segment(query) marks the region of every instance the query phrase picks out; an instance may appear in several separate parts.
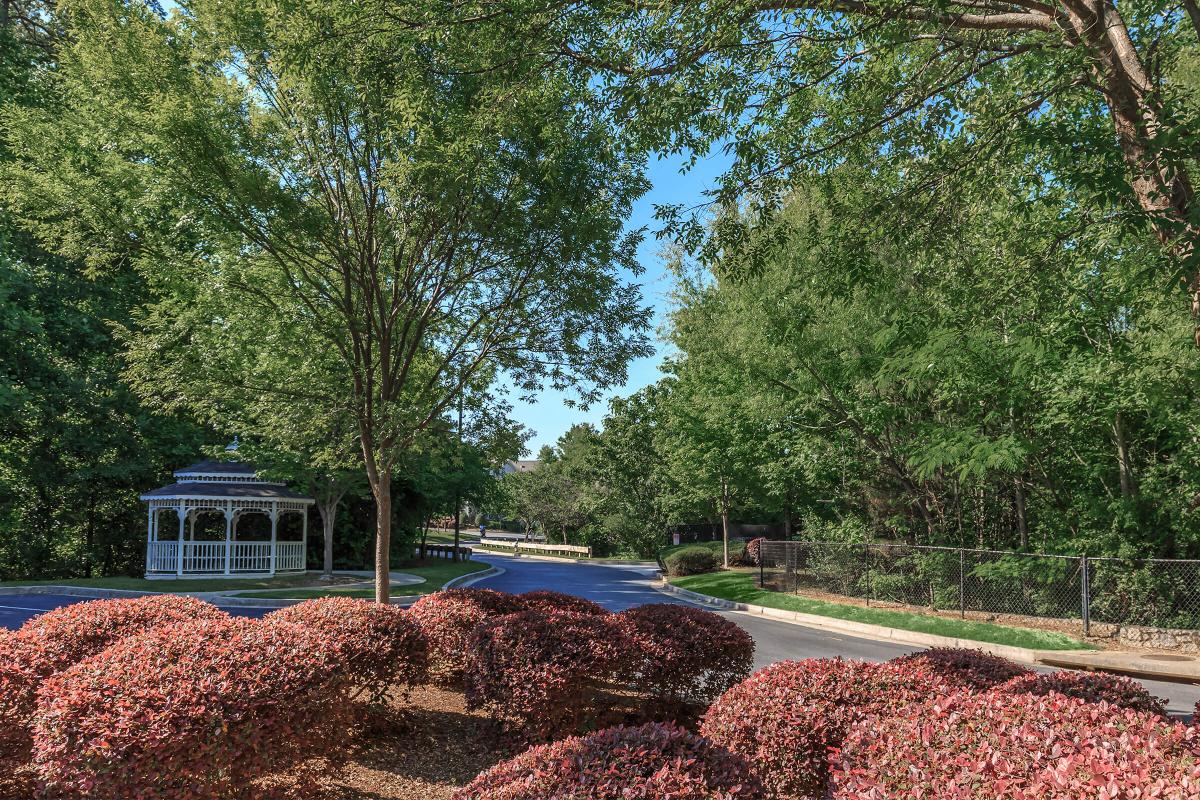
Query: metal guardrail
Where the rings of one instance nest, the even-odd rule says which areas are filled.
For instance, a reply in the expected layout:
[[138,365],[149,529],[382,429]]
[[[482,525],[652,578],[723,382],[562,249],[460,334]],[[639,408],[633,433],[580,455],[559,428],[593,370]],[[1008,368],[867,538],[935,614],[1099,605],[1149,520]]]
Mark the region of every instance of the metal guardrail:
[[592,546],[585,546],[561,544],[542,544],[520,541],[514,541],[484,538],[480,540],[480,545],[511,550],[515,553],[525,552],[538,553],[564,553],[592,558]]
[[977,612],[991,614],[1079,620],[1084,633],[1089,634],[1093,622],[1177,629],[1200,629],[1200,560],[1183,560],[1102,558],[909,545],[763,541],[760,550],[760,585],[779,591],[829,594],[875,602],[932,608],[940,611]]

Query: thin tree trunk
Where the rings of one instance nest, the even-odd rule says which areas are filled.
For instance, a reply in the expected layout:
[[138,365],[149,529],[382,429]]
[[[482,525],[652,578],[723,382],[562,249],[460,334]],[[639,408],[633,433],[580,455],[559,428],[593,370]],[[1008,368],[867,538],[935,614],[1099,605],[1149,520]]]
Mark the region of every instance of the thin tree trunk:
[[452,556],[453,561],[458,561],[458,549],[460,541],[461,515],[461,503],[457,489],[455,493],[454,538],[454,550]]
[[339,500],[335,500],[331,503],[318,505],[318,509],[322,520],[323,550],[323,578],[332,579],[333,575],[333,551],[334,527]]
[[1014,481],[1014,503],[1018,529],[1020,545],[1022,551],[1028,550],[1029,542],[1029,536],[1027,516],[1027,498],[1023,479],[1019,475]]
[[390,545],[391,523],[391,469],[383,469],[378,474],[378,479],[372,487],[376,502],[376,519],[375,578],[376,585],[375,598],[377,602],[385,604],[390,603]]
[[730,566],[729,551],[729,487],[727,479],[722,479],[721,487],[720,514],[722,523],[723,567],[728,570]]
[[1133,473],[1132,461],[1125,432],[1121,413],[1117,411],[1112,424],[1112,429],[1116,451],[1121,494],[1124,499],[1129,500],[1135,497],[1138,491],[1135,477]]

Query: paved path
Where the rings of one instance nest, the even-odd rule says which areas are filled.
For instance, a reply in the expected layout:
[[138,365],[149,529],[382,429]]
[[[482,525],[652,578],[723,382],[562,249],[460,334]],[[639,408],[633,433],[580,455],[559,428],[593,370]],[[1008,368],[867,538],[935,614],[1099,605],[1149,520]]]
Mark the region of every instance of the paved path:
[[[475,558],[505,568],[504,574],[485,579],[475,585],[516,593],[536,589],[551,589],[589,598],[615,611],[646,603],[683,602],[655,590],[652,586],[655,570],[649,568],[595,565],[511,557],[490,553],[476,553]],[[787,659],[836,657],[881,661],[921,649],[834,633],[734,612],[718,612],[739,624],[752,635],[756,643],[755,666],[759,667]],[[1200,686],[1144,680],[1143,684],[1154,694],[1167,699],[1169,711],[1175,715],[1190,715],[1200,697]]]

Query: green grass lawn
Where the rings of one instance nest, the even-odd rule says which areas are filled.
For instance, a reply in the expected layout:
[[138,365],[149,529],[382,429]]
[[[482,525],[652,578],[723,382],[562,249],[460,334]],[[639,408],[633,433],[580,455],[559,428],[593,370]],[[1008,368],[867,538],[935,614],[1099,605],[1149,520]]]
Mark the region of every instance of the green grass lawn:
[[[397,571],[425,578],[423,584],[393,585],[390,592],[396,596],[426,594],[437,590],[451,579],[487,569],[488,565],[480,562],[472,561],[457,563],[442,559],[430,559],[420,565],[398,567]],[[271,599],[306,599],[333,596],[363,598],[374,598],[374,586],[345,587],[323,586],[314,588],[283,589],[268,591],[242,592],[237,596]]]
[[1090,645],[1060,633],[884,609],[879,609],[834,603],[759,588],[756,583],[758,573],[742,571],[726,571],[671,579],[671,583],[681,588],[732,601],[918,632],[1011,646],[1047,650],[1095,649]]
[[[710,550],[716,554],[720,563],[723,552],[723,543],[720,539],[716,541],[706,541],[662,547],[658,553],[659,560],[663,561],[669,554],[688,548],[701,548]],[[741,555],[745,548],[746,542],[741,540],[730,540],[729,545],[730,558],[734,559]]]
[[[454,534],[452,530],[439,530],[432,529],[428,532],[427,539],[427,544],[453,545],[454,541]],[[466,545],[465,541],[469,535],[474,538],[478,538],[478,529],[469,527],[464,525],[460,530],[460,545]],[[419,546],[419,540],[413,546]]]
[[259,579],[234,578],[198,579],[165,579],[151,580],[129,577],[116,577],[61,579],[38,581],[18,581],[0,582],[0,586],[61,585],[65,586],[158,592],[198,592],[243,589],[276,589],[294,586],[309,586],[321,584],[315,574],[302,574]]

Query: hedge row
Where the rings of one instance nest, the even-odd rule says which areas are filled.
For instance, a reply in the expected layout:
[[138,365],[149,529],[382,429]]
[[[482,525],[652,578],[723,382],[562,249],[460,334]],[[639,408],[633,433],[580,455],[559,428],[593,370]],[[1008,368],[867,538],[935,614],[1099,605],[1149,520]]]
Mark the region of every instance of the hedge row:
[[541,598],[526,612],[493,617],[477,626],[465,655],[466,693],[469,707],[486,709],[492,717],[528,740],[543,740],[573,732],[610,704],[612,692],[631,692],[648,698],[657,708],[679,713],[683,706],[704,706],[751,672],[754,642],[740,627],[716,614],[680,605],[648,605],[614,615],[598,607],[576,611],[567,604],[545,610]]
[[20,629],[0,636],[0,732],[0,757],[6,761],[25,761],[29,756],[31,744],[31,726],[37,703],[38,686],[48,677],[99,653],[121,639],[171,623],[229,619],[227,615],[212,605],[193,598],[163,595],[151,597],[115,600],[101,600],[70,605],[46,612],[30,620]]
[[163,595],[129,600],[100,600],[68,606],[36,617],[17,631],[0,635],[0,738],[9,771],[29,761],[49,795],[101,799],[191,800],[272,796],[258,781],[270,774],[316,757],[335,759],[353,721],[353,699],[363,695],[377,702],[391,686],[408,686],[426,680],[426,637],[402,609],[343,598],[314,600],[272,613],[262,620],[234,619],[210,604],[188,598]]
[[834,760],[831,799],[929,797],[930,787],[937,787],[937,796],[965,800],[1112,800],[1119,798],[1159,798],[1163,800],[1192,800],[1200,795],[1200,729],[1168,721],[1160,715],[1091,702],[1053,692],[1043,695],[996,692],[973,694],[961,692],[862,721],[852,729]]
[[39,702],[34,724],[34,763],[44,784],[68,796],[122,800],[170,798],[262,798],[255,780],[325,751],[343,735],[348,720],[343,696],[345,665],[336,647],[318,631],[280,622],[270,624],[248,619],[210,619],[170,625],[125,639],[46,680],[39,691]]
[[[348,598],[316,599],[271,613],[261,620],[233,619],[207,603],[168,595],[134,600],[106,600],[74,605],[36,618],[19,631],[0,633],[0,738],[11,763],[30,762],[49,793],[98,800],[195,800],[271,796],[260,781],[275,772],[336,754],[353,721],[354,699],[382,702],[388,692],[428,681],[461,681],[465,673],[469,701],[533,740],[575,731],[596,715],[612,691],[649,694],[674,703],[706,703],[749,673],[754,642],[732,623],[716,615],[680,606],[649,607],[614,615],[592,602],[548,591],[515,596],[484,590],[459,590],[430,596],[409,611]],[[672,733],[670,747],[684,747]]]

